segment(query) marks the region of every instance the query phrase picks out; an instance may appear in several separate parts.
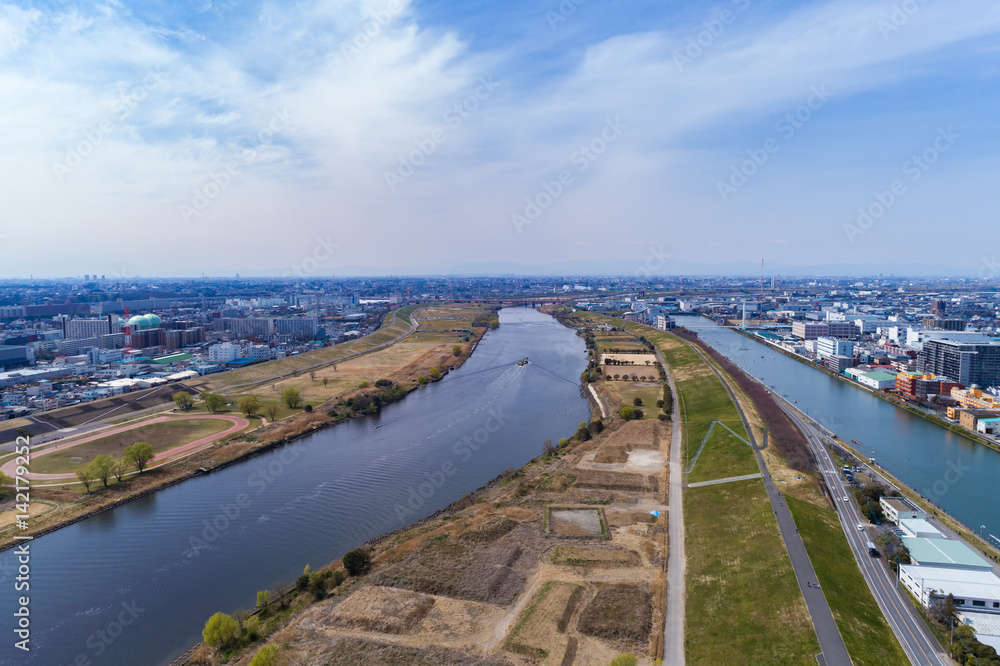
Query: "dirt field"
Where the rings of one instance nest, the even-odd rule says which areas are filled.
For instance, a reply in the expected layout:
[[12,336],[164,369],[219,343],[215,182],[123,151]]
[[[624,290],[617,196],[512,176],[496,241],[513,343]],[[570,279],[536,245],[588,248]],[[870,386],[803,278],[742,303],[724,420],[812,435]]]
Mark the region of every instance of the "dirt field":
[[[360,664],[551,664],[555,666],[606,666],[619,652],[634,651],[641,666],[650,666],[661,655],[666,563],[665,486],[662,457],[669,440],[669,423],[631,421],[617,425],[587,442],[576,442],[559,457],[539,458],[471,502],[456,504],[451,514],[413,528],[372,547],[373,569],[365,578],[353,579],[326,600],[310,604],[266,640],[280,645],[287,663]],[[594,464],[593,457],[604,449],[625,451],[624,461]],[[227,663],[248,665],[249,649]],[[661,519],[650,514],[650,510],[661,511]]]

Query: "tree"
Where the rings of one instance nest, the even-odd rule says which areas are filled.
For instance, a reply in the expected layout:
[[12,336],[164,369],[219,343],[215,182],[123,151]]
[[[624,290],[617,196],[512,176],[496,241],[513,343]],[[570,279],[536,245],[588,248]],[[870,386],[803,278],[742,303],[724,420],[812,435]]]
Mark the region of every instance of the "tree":
[[636,396],[633,400],[633,406],[638,407],[639,407],[643,406],[643,402],[641,398]]
[[107,487],[109,477],[115,464],[115,459],[109,455],[103,454],[97,456],[89,465],[92,469],[94,477],[101,480],[104,487]]
[[279,409],[278,405],[270,404],[264,407],[264,412],[267,416],[269,421],[273,422],[275,419]]
[[325,377],[322,380],[322,382],[325,389],[328,385],[329,378]]
[[278,666],[281,662],[280,647],[271,643],[260,648],[254,655],[249,666]]
[[251,395],[241,397],[238,401],[237,406],[240,412],[244,413],[247,417],[254,416],[260,408],[260,403],[258,397]]
[[426,385],[429,381],[428,377],[427,377],[423,375],[419,375],[417,379],[420,384],[422,385]]
[[461,354],[462,349],[460,345],[454,345],[452,348],[452,352],[455,357],[460,356]]
[[634,408],[631,406],[623,406],[620,410],[619,414],[623,420],[629,420],[634,418]]
[[434,380],[440,379],[442,375],[438,368],[432,368],[429,372],[430,378]]
[[125,459],[135,466],[138,472],[142,473],[146,465],[155,455],[155,451],[152,445],[147,442],[137,442],[125,448],[123,454]]
[[121,482],[131,463],[124,457],[116,458],[115,457],[111,470],[119,483]]
[[309,374],[311,381],[315,381],[316,377],[316,372],[314,371],[310,371],[310,374]]
[[207,410],[211,413],[217,413],[226,403],[226,399],[222,396],[215,393],[207,392],[201,395]]
[[550,438],[543,441],[543,455],[548,456],[552,456],[557,454],[558,450]]
[[345,568],[351,576],[357,576],[368,572],[371,564],[370,556],[367,551],[360,549],[355,549],[345,554],[342,559],[343,564]]
[[257,591],[256,599],[257,601],[257,605],[261,610],[263,612],[265,612],[269,603],[271,594],[268,590]]
[[173,399],[177,408],[183,410],[189,410],[194,402],[192,397],[189,393],[181,391],[173,395]]
[[90,465],[89,465],[80,469],[76,470],[75,474],[78,479],[85,487],[86,492],[89,493],[91,485],[95,479],[93,470]]
[[296,409],[300,407],[302,403],[302,399],[301,392],[297,389],[293,387],[286,387],[282,393],[282,401],[291,409]]
[[223,648],[233,643],[239,636],[240,630],[239,625],[234,618],[225,613],[217,612],[209,618],[204,627],[202,634],[205,643],[211,647],[216,648]]

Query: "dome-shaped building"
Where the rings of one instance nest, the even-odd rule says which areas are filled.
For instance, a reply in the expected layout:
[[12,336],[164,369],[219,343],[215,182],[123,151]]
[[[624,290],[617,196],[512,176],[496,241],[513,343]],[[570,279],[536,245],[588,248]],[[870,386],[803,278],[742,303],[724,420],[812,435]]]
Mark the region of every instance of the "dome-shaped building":
[[148,314],[146,315],[138,315],[131,317],[128,321],[128,325],[134,330],[142,330],[147,329],[160,328],[162,321],[156,314]]

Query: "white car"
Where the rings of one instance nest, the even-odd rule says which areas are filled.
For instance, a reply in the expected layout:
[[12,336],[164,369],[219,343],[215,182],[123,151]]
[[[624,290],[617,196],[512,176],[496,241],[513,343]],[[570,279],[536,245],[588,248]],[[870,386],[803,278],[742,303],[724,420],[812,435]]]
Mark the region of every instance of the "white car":
[[859,524],[858,523],[857,528],[859,531],[863,531],[864,530],[864,526],[863,524]]
[[844,496],[843,499],[844,502],[848,502],[849,500],[848,496]]

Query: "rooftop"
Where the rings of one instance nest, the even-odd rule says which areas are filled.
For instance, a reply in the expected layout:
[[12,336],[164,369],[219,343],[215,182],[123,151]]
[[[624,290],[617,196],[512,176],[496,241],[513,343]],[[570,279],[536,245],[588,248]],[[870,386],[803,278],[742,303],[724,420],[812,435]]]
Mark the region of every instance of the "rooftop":
[[[963,543],[956,540],[937,539],[910,537],[902,537],[903,544],[909,549],[911,557],[915,562],[921,565],[941,565],[945,567],[958,567],[968,569],[992,570],[992,565]],[[996,582],[1000,586],[1000,579]]]
[[932,589],[945,594],[951,593],[960,598],[989,598],[1000,599],[1000,579],[990,571],[982,571],[911,565],[901,565],[901,572],[916,580],[921,581],[923,589],[927,590]]

